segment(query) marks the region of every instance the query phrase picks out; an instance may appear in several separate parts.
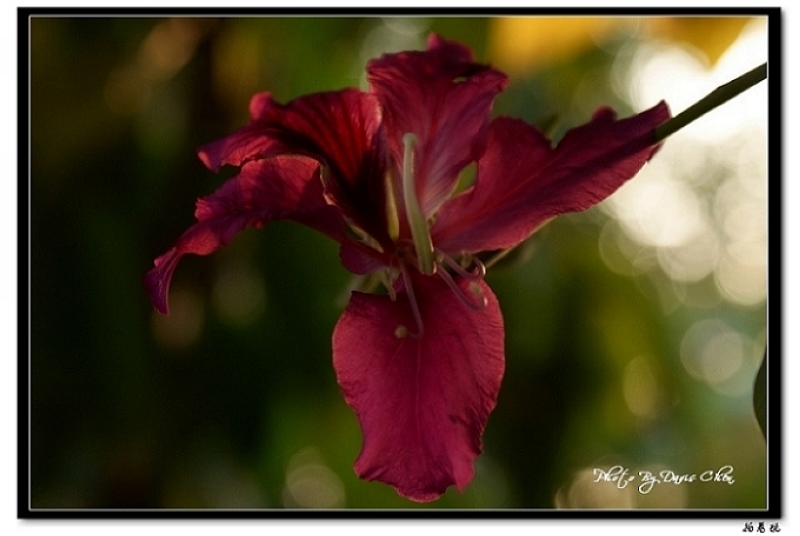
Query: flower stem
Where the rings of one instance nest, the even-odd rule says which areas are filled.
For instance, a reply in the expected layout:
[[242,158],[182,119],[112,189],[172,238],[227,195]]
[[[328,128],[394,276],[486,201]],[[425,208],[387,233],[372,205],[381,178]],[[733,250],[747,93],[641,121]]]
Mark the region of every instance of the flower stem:
[[[767,78],[767,64],[765,63],[717,88],[702,99],[681,113],[655,128],[652,132],[652,139],[645,142],[655,145],[662,142],[668,137],[693,121]],[[519,246],[518,245],[499,252],[484,263],[486,268],[490,268]],[[551,220],[548,219],[530,233],[533,234]],[[639,146],[632,146],[639,150]]]
[[654,142],[659,143],[693,121],[767,78],[767,64],[765,63],[760,66],[721,86],[687,109],[656,128],[654,134]]

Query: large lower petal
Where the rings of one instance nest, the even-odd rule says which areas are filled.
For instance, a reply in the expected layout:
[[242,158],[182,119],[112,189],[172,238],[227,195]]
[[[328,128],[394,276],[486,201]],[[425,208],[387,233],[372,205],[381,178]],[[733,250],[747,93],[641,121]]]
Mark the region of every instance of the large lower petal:
[[417,196],[425,217],[431,217],[455,188],[459,172],[482,153],[493,100],[507,85],[507,77],[501,72],[473,62],[471,50],[457,43],[443,40],[434,35],[429,39],[427,50],[388,54],[370,62],[367,68],[371,89],[379,99],[383,113],[386,142],[394,160],[398,165],[403,162],[403,134],[412,133],[417,137],[414,167]]
[[504,369],[504,331],[501,313],[496,298],[484,282],[459,281],[461,292],[470,295],[475,290],[487,298],[487,306],[479,311],[467,308],[440,277],[415,278],[414,291],[424,327],[424,335],[399,337],[403,331],[415,332],[415,321],[406,292],[400,293],[394,302],[387,296],[353,293],[350,303],[336,326],[333,337],[334,368],[347,403],[355,409],[364,435],[362,450],[355,464],[356,474],[367,480],[377,480],[394,486],[401,495],[417,501],[435,500],[452,484],[461,490],[473,479],[473,459],[481,452],[481,437],[488,417],[495,405]]
[[455,252],[474,252],[512,247],[526,238],[545,221],[560,214],[585,210],[603,200],[636,174],[657,149],[652,140],[654,128],[669,119],[670,113],[664,102],[636,116],[618,120],[610,109],[604,108],[597,112],[589,123],[568,132],[555,149],[551,149],[549,140],[534,127],[518,119],[499,118],[492,122],[486,151],[479,163],[475,187],[450,200],[444,205],[432,230],[433,240],[441,250]]
[[243,166],[239,175],[229,180],[213,194],[198,200],[194,216],[199,220],[182,234],[171,249],[155,260],[155,266],[144,276],[144,283],[155,308],[164,314],[168,313],[168,292],[171,278],[179,260],[184,254],[208,255],[229,242],[240,231],[249,226],[258,226],[275,219],[291,219],[307,225],[340,240],[343,226],[340,214],[336,208],[325,203],[319,175],[319,165],[315,160],[302,157],[280,157],[268,160],[254,161]]

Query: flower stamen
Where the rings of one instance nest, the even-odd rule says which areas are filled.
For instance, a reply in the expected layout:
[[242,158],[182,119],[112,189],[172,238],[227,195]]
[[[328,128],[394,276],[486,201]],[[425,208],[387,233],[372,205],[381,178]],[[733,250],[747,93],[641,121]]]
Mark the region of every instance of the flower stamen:
[[[467,296],[464,292],[453,279],[451,275],[445,270],[439,270],[439,274],[462,304],[475,311],[482,311],[488,304],[488,300],[478,285],[474,281],[470,281],[470,291],[472,295],[471,297]],[[474,299],[479,299],[478,303],[472,300]]]
[[436,249],[437,258],[443,260],[454,272],[463,277],[475,281],[484,279],[486,272],[486,267],[482,261],[479,258],[471,256],[467,256],[477,269],[477,272],[472,272],[468,271],[459,263],[445,253],[440,250]]
[[424,328],[420,311],[414,292],[410,274],[409,275],[408,268],[402,263],[400,267],[403,278],[405,288],[417,327],[417,333],[412,333],[404,326],[399,326],[395,331],[395,336],[402,338],[406,336],[410,336],[413,338],[420,338],[424,333]]
[[386,289],[389,296],[392,302],[396,301],[396,292],[393,283],[397,275],[394,269],[388,268],[379,272],[378,277],[380,281]]
[[399,237],[399,219],[397,206],[396,202],[393,182],[391,173],[388,170],[384,177],[384,183],[386,202],[386,209],[387,227],[388,233],[391,239],[396,242]]

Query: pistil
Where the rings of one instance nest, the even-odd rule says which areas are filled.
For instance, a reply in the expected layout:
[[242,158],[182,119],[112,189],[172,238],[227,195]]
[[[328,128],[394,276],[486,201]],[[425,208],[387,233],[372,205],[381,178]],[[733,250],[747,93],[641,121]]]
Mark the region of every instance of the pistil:
[[404,151],[402,184],[403,188],[403,197],[410,230],[414,244],[420,272],[425,275],[433,275],[435,266],[433,260],[433,246],[426,219],[422,211],[417,197],[414,178],[414,160],[413,151],[417,141],[416,135],[408,133],[403,136]]

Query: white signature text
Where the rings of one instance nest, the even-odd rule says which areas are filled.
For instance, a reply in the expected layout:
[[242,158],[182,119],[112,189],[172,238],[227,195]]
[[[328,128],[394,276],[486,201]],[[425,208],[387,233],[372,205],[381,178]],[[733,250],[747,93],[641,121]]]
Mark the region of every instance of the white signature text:
[[677,473],[671,470],[662,470],[656,473],[644,470],[633,472],[628,468],[619,465],[606,469],[594,468],[595,482],[614,482],[618,488],[622,489],[633,483],[638,484],[638,491],[642,494],[647,494],[659,483],[678,485],[697,482],[704,483],[713,482],[731,485],[735,482],[733,475],[734,468],[728,464],[717,469],[711,469],[698,473]]

